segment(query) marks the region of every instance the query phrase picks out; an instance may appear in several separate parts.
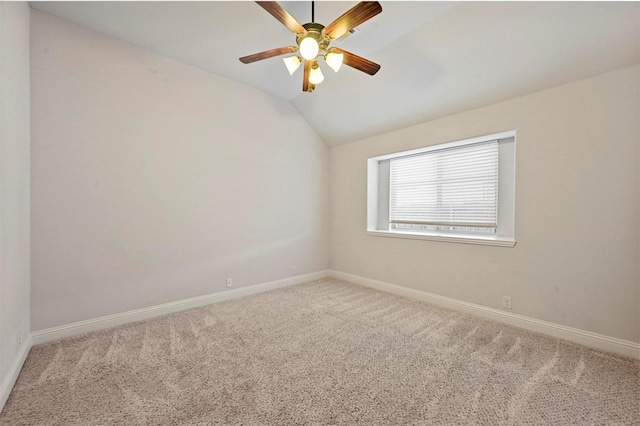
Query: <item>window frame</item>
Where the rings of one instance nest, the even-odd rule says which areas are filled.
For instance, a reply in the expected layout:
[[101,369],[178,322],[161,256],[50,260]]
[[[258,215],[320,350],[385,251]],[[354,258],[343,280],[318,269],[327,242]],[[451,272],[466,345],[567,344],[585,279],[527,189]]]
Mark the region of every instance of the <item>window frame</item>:
[[[509,247],[515,246],[515,158],[516,136],[515,130],[498,133],[428,146],[369,158],[367,162],[367,235],[386,237],[487,245]],[[498,227],[495,235],[489,235],[442,231],[406,232],[389,229],[389,160],[399,157],[421,154],[433,151],[487,142],[498,139],[499,147],[499,164],[498,169],[499,179],[498,218]]]

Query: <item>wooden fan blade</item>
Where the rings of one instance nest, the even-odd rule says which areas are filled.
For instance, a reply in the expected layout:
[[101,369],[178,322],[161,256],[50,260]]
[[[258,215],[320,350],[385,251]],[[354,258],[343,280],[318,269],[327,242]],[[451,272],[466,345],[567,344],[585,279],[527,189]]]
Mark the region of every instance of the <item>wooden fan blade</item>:
[[247,64],[269,58],[295,52],[298,48],[294,46],[288,46],[286,47],[282,47],[261,52],[239,58],[240,61]]
[[325,27],[325,33],[330,39],[335,39],[340,37],[350,30],[368,20],[382,11],[382,8],[379,2],[360,2],[335,20],[332,23]]
[[309,82],[309,78],[312,64],[310,60],[305,60],[304,64],[303,81],[303,86],[302,88],[303,92],[309,92],[312,90],[311,86],[313,85]]
[[295,34],[301,34],[306,33],[306,29],[282,7],[278,3],[274,1],[257,1],[255,2],[273,16]]
[[374,75],[378,72],[381,67],[380,65],[369,60],[361,57],[350,52],[338,48],[334,48],[330,51],[337,53],[341,53],[344,55],[343,60],[343,64],[351,67],[366,73],[370,75]]

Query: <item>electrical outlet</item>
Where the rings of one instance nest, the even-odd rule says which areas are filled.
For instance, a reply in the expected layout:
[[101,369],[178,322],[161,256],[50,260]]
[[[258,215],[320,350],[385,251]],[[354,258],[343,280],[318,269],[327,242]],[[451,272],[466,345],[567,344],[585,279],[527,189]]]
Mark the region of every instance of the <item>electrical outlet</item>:
[[297,275],[297,267],[295,266],[293,266],[291,271],[291,275],[293,276]]
[[502,301],[502,307],[505,309],[512,309],[512,301],[510,296],[503,296]]
[[232,278],[227,278],[226,283],[226,287],[229,288],[233,286],[233,283]]

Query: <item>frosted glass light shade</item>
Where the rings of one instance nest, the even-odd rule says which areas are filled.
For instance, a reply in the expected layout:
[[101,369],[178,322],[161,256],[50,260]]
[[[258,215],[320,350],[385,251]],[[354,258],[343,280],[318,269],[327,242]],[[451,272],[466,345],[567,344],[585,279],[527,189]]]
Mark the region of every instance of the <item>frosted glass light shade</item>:
[[314,38],[310,37],[306,37],[301,41],[299,45],[299,49],[300,53],[304,59],[308,60],[312,60],[316,58],[319,52],[319,47],[318,43]]
[[285,64],[290,75],[294,75],[292,74],[299,68],[301,64],[301,60],[300,57],[296,56],[292,56],[292,57],[283,58],[283,60]]
[[329,52],[325,57],[325,61],[336,73],[339,70],[343,62],[344,54],[340,53]]
[[311,69],[309,76],[309,82],[316,85],[322,83],[324,79],[324,76],[319,67],[317,65]]

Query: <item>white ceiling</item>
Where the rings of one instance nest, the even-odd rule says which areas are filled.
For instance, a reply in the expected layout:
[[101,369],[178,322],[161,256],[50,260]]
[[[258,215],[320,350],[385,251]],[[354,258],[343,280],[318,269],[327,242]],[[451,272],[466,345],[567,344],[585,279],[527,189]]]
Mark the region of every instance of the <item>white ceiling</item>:
[[[336,75],[327,67],[322,68],[327,79],[312,93],[302,93],[301,69],[290,77],[280,57],[245,65],[238,61],[239,57],[277,47],[295,45],[295,37],[281,24],[256,4],[247,1],[195,2],[119,2],[30,2],[32,7],[289,100],[329,145],[340,144],[462,111],[487,105],[640,62],[640,3],[636,2],[382,2],[383,12],[357,28],[359,31],[342,42],[340,47],[381,64],[381,70],[373,77],[345,66]],[[358,2],[315,2],[315,21],[326,25]],[[301,24],[311,21],[311,2],[280,2]]]

